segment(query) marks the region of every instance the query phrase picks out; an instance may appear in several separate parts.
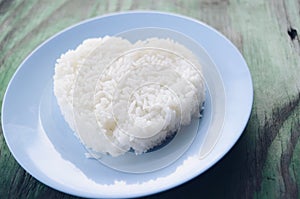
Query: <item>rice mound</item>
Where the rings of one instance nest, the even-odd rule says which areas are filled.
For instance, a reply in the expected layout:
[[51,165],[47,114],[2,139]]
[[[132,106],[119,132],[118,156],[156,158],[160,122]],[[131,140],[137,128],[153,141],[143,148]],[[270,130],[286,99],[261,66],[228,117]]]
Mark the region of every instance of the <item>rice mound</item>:
[[205,86],[200,64],[195,56],[186,47],[169,39],[152,38],[132,44],[128,40],[117,37],[107,37],[87,39],[74,50],[70,50],[61,56],[55,65],[54,84],[54,93],[61,111],[66,121],[79,139],[93,155],[106,154],[113,156],[118,156],[132,150],[137,154],[141,154],[160,144],[167,138],[179,130],[181,125],[188,125],[193,117],[199,117],[201,108],[205,97]]

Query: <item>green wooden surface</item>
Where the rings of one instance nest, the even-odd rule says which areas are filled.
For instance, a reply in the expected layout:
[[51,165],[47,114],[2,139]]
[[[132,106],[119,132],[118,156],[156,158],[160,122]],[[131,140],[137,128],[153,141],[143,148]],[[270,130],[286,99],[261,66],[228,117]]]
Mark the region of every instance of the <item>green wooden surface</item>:
[[[154,0],[149,1],[129,0],[101,0],[97,1],[63,0],[28,0],[0,0],[0,99],[1,103],[7,85],[14,72],[25,57],[42,42],[56,33],[73,24],[88,18],[108,13],[129,10],[152,10],[167,11],[186,15],[200,20],[214,27],[230,39],[239,49],[247,61],[252,75],[254,87],[254,104],[250,120],[241,138],[231,151],[219,162],[206,173],[183,185],[162,193],[151,196],[149,198],[176,198],[203,196],[203,198],[299,198],[300,182],[300,104],[300,42],[296,31],[300,28],[300,0],[174,0],[170,1]],[[42,184],[32,177],[21,168],[10,153],[0,130],[0,198],[74,198]]]

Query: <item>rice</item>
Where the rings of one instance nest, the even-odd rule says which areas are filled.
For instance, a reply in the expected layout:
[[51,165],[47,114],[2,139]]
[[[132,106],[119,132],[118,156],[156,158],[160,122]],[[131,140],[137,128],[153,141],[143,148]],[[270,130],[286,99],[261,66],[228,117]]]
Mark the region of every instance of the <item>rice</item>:
[[159,145],[167,138],[179,130],[181,125],[188,125],[193,117],[200,117],[199,111],[205,99],[205,87],[200,64],[195,56],[184,46],[169,39],[150,38],[144,41],[139,41],[133,44],[125,39],[114,37],[87,39],[74,50],[68,51],[59,58],[55,66],[54,83],[54,93],[61,111],[66,121],[79,139],[92,154],[108,154],[112,156],[118,156],[132,150],[137,154],[142,154]]

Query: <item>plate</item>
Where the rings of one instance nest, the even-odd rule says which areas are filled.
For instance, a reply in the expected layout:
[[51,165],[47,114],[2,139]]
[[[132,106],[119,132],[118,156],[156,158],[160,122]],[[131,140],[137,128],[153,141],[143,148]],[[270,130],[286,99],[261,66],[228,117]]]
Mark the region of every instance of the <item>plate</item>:
[[[3,100],[2,111],[2,124],[4,136],[10,151],[21,166],[38,180],[57,190],[77,196],[97,198],[136,197],[157,193],[177,186],[201,174],[217,162],[229,151],[239,138],[243,131],[250,115],[253,99],[253,90],[251,76],[245,60],[234,45],[222,35],[212,28],[203,23],[187,17],[175,14],[149,11],[137,11],[111,14],[94,18],[75,25],[57,34],[42,44],[25,59],[16,72],[9,84]],[[203,117],[191,125],[195,135],[182,152],[171,160],[161,159],[167,163],[160,167],[161,161],[149,160],[148,165],[153,164],[156,169],[136,172],[142,165],[136,164],[136,168],[132,168],[132,163],[121,168],[118,161],[105,160],[101,162],[85,157],[86,150],[79,142],[61,115],[53,93],[53,84],[52,80],[56,59],[63,53],[78,46],[84,39],[109,35],[127,35],[132,30],[144,28],[163,29],[175,31],[193,40],[195,49],[201,46],[201,53],[197,54],[201,59],[207,88]],[[176,154],[176,147],[166,150],[170,143],[161,148],[165,154]],[[189,47],[193,50],[193,44]],[[126,160],[120,160],[123,164]]]

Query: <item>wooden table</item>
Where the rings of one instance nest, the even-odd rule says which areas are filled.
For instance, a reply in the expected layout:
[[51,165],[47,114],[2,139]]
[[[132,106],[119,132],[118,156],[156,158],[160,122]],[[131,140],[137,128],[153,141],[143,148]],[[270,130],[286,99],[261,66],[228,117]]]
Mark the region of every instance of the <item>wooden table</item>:
[[[300,113],[300,41],[296,31],[300,29],[300,0],[173,0],[169,1],[155,0],[150,1],[128,0],[99,1],[61,0],[28,0],[0,0],[0,103],[8,83],[13,74],[23,59],[42,42],[51,36],[69,26],[88,18],[113,12],[131,10],[155,10],[172,12],[182,14],[200,20],[217,29],[231,40],[239,49],[247,61],[252,75],[254,87],[254,103],[250,120],[241,138],[229,153],[219,162],[205,173],[189,182],[168,191],[151,196],[148,198],[196,198],[196,196],[206,196],[203,198],[299,198],[300,180]],[[0,198],[74,198],[72,196],[61,193],[42,184],[32,177],[22,169],[12,156],[6,144],[0,128]]]

